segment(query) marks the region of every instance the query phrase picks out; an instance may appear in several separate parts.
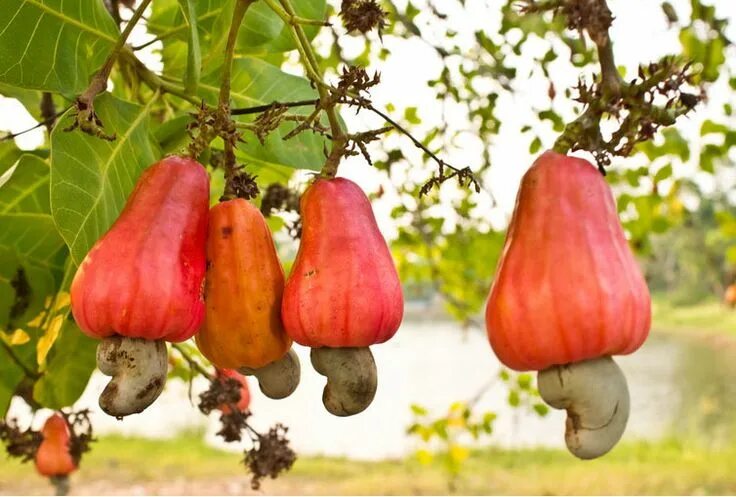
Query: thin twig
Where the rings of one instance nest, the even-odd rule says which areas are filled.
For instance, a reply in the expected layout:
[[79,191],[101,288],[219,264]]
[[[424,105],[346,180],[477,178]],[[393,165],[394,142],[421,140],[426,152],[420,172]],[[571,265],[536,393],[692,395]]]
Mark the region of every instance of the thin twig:
[[316,105],[319,103],[319,99],[311,99],[309,100],[304,100],[282,103],[275,101],[269,104],[251,107],[231,109],[231,115],[246,115],[264,112],[276,106],[289,108]]
[[191,357],[188,353],[180,344],[176,343],[172,343],[172,348],[176,350],[188,364],[191,369],[195,370],[211,381],[214,381],[214,376],[202,366],[195,359]]
[[[440,167],[449,169],[456,173],[461,173],[462,170],[455,167],[440,158],[417,139],[405,128],[394,120],[388,115],[371,104],[368,103],[363,105],[364,108],[380,116],[386,122],[402,134],[408,137],[416,147],[420,149],[435,161]],[[237,108],[231,109],[231,115],[247,115],[266,111],[275,106],[286,107],[320,106],[320,99],[306,100],[287,102],[273,102],[270,104],[251,107]]]
[[46,126],[55,122],[57,118],[61,116],[71,108],[71,106],[67,106],[66,108],[31,127],[19,132],[11,134],[6,135],[0,138],[0,142],[7,141],[14,139],[19,136],[32,131],[41,127]]

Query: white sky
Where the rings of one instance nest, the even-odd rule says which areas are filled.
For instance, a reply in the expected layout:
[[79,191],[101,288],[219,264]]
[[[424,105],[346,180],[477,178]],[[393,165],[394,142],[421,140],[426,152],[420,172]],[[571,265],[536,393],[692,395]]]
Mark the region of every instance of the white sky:
[[[481,192],[479,212],[484,213],[495,227],[502,227],[510,216],[520,178],[534,159],[527,152],[532,135],[519,135],[517,130],[523,124],[536,122],[535,111],[548,106],[547,83],[537,75],[523,76],[535,67],[530,55],[537,55],[546,50],[546,44],[541,42],[527,43],[520,61],[515,95],[502,98],[498,102],[497,115],[502,116],[504,125],[490,147],[493,165],[484,182],[498,203],[492,207],[489,195]],[[376,105],[383,108],[390,102],[396,107],[395,116],[401,117],[405,107],[418,107],[423,130],[437,126],[441,118],[441,110],[426,82],[436,76],[440,66],[436,54],[420,40],[398,40],[385,36],[384,41],[392,56],[369,70],[381,71],[382,82],[372,93]],[[658,1],[608,0],[616,19],[611,30],[617,64],[632,72],[639,63],[653,61],[666,54],[680,52],[676,29],[669,32]],[[465,12],[459,8],[457,2],[434,2],[449,13],[461,43],[472,43],[474,30],[484,29],[490,35],[496,34],[500,20],[500,0],[467,0]],[[697,157],[699,142],[698,129],[705,116],[718,115],[721,104],[732,93],[722,81],[711,88],[708,108],[678,124],[693,144],[693,157]],[[479,166],[483,144],[474,136],[465,133],[455,145],[443,150],[443,158],[457,166]],[[0,129],[18,133],[36,123],[16,100],[0,97]],[[558,90],[554,108],[568,119],[572,116],[570,103],[565,100],[563,88],[574,85],[580,74],[561,58],[551,67]],[[376,191],[383,178],[359,157],[350,159],[342,166],[340,174],[356,180],[369,192]],[[388,214],[397,199],[388,195],[373,205],[384,234],[390,237],[395,230]],[[343,114],[351,129],[366,129],[383,125],[375,116],[364,113],[356,117],[349,111]],[[731,39],[736,39],[736,10],[734,0],[713,0],[720,17],[730,17]],[[44,130],[40,129],[17,138],[18,147],[28,149],[35,148],[43,139]],[[407,155],[414,164],[421,164],[421,155],[405,138],[393,133],[386,141],[402,141]],[[453,128],[462,129],[467,125],[466,116],[458,109],[450,109],[448,121]],[[545,148],[552,145],[555,135],[547,125],[538,128]],[[689,0],[672,1],[682,18],[689,14]],[[696,168],[692,164],[675,166],[676,175],[692,175]],[[452,185],[443,188],[443,199],[451,198],[457,192]],[[143,29],[136,29],[131,39],[133,43],[146,38]],[[421,15],[417,22],[428,26],[427,35],[434,36],[432,28]],[[617,159],[612,166],[621,168],[623,160]],[[703,182],[713,182],[712,178],[702,177]],[[734,54],[732,49],[729,62],[734,63]],[[451,209],[446,209],[447,216],[452,216]]]

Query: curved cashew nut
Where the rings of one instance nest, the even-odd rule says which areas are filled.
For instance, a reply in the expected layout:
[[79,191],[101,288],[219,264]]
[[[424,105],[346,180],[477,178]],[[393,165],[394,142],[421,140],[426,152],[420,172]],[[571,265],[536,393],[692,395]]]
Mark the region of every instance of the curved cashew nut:
[[112,336],[102,340],[97,349],[97,366],[103,374],[113,377],[100,396],[99,404],[103,411],[118,418],[141,412],[154,402],[163,390],[167,376],[168,366],[167,350],[164,342],[118,336]]
[[625,429],[629,414],[629,393],[626,380],[621,370],[611,357],[603,357],[561,366],[554,366],[538,373],[538,389],[543,400],[553,408],[567,410],[565,441],[572,454],[581,459],[593,459],[606,453],[614,447],[621,437]]
[[267,365],[261,368],[254,368],[242,367],[237,369],[241,374],[253,376],[257,378],[261,391],[268,397],[275,400],[286,398],[294,392],[299,384],[300,380],[300,362],[296,353],[291,348],[282,358]]
[[370,405],[375,395],[377,387],[377,371],[373,355],[368,347],[356,348],[324,348],[311,349],[311,361],[313,366],[318,373],[327,377],[327,383],[323,392],[323,404],[330,413],[336,416],[349,416],[362,412]]

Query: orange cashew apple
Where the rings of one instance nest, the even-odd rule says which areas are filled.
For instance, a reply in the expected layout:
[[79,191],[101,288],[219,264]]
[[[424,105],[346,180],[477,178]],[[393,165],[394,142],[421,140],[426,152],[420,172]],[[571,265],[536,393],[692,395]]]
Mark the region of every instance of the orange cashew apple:
[[35,466],[40,475],[50,478],[57,491],[57,495],[66,495],[68,491],[68,475],[78,468],[72,456],[70,448],[71,435],[68,423],[60,413],[54,413],[46,420],[41,432],[43,438],[35,454]]
[[210,210],[207,244],[207,265],[205,289],[206,313],[204,322],[196,337],[196,342],[203,355],[219,368],[238,369],[241,373],[255,375],[264,394],[272,398],[284,398],[296,389],[300,378],[299,363],[294,353],[289,353],[292,339],[285,333],[281,318],[281,305],[284,286],[284,275],[270,231],[261,212],[246,200],[235,199],[219,203]]

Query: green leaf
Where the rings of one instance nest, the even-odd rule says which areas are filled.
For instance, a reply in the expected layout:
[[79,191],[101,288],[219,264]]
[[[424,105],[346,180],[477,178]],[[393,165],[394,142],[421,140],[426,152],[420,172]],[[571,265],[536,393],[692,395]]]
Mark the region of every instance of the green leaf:
[[535,137],[530,144],[529,149],[529,153],[531,154],[535,154],[541,149],[542,143],[540,138],[539,137]]
[[11,350],[16,356],[22,351],[26,352],[25,356],[32,350],[31,346],[27,344],[21,347],[10,347],[10,351],[4,344],[0,344],[0,418],[6,415],[10,402],[17,387],[25,375],[23,370],[10,355]]
[[70,132],[63,131],[70,123],[72,116],[68,112],[55,127],[51,137],[51,203],[52,215],[62,237],[70,249],[73,262],[78,266],[90,248],[109,227],[119,214],[141,171],[159,158],[159,152],[149,132],[149,115],[156,98],[151,98],[145,107],[117,99],[107,93],[95,99],[95,107],[107,130],[117,136],[116,141],[105,141],[78,131]]
[[549,413],[549,408],[546,404],[542,403],[535,403],[533,406],[534,411],[541,417],[545,416]]
[[96,347],[98,342],[86,336],[71,321],[66,321],[59,337],[56,341],[47,362],[47,367],[41,379],[35,383],[33,395],[35,400],[47,408],[58,409],[73,404],[82,394],[96,365]]
[[25,154],[9,169],[2,174],[0,193],[0,245],[0,327],[21,326],[40,312],[47,297],[55,292],[60,279],[66,254],[63,241],[57,231],[50,214],[49,199],[49,168],[47,163],[36,156]]
[[412,404],[411,403],[410,408],[412,412],[415,416],[424,416],[428,415],[428,412],[426,408],[417,404]]
[[407,107],[404,111],[404,119],[411,124],[416,125],[421,123],[421,120],[418,114],[418,109],[415,107]]
[[527,373],[520,373],[517,378],[517,383],[518,387],[522,390],[530,390],[532,383],[532,376]]
[[[245,107],[269,104],[275,101],[284,101],[316,99],[318,95],[306,79],[286,73],[274,66],[254,57],[243,57],[234,61],[233,68],[231,99],[234,107]],[[268,136],[262,146],[253,135],[245,134],[246,142],[238,146],[238,153],[248,162],[273,171],[283,167],[302,169],[319,170],[324,162],[324,150],[327,143],[325,138],[309,131],[303,132],[287,141],[282,138],[297,125],[291,121],[282,125]],[[207,102],[214,105],[217,101],[219,90],[219,71],[204,77],[200,86],[200,96]],[[293,110],[298,113],[307,114],[312,110],[308,107]],[[238,116],[240,120],[247,120],[248,116]],[[282,171],[278,176],[284,176]]]
[[197,15],[194,0],[179,0],[180,6],[186,20],[188,27],[188,36],[187,40],[188,46],[187,55],[187,68],[184,79],[185,89],[186,93],[195,93],[198,85],[201,73],[201,52],[197,22]]
[[17,163],[0,176],[0,213],[22,212],[50,213],[49,198],[49,166],[47,162],[34,155],[26,154],[19,159]]
[[657,182],[664,180],[672,176],[672,172],[673,172],[671,164],[667,164],[659,169],[655,174],[654,181]]
[[67,1],[61,0],[3,0],[0,21],[0,82],[24,88],[76,94],[84,90],[93,74],[103,63],[119,33],[117,27],[105,8],[102,0]]

